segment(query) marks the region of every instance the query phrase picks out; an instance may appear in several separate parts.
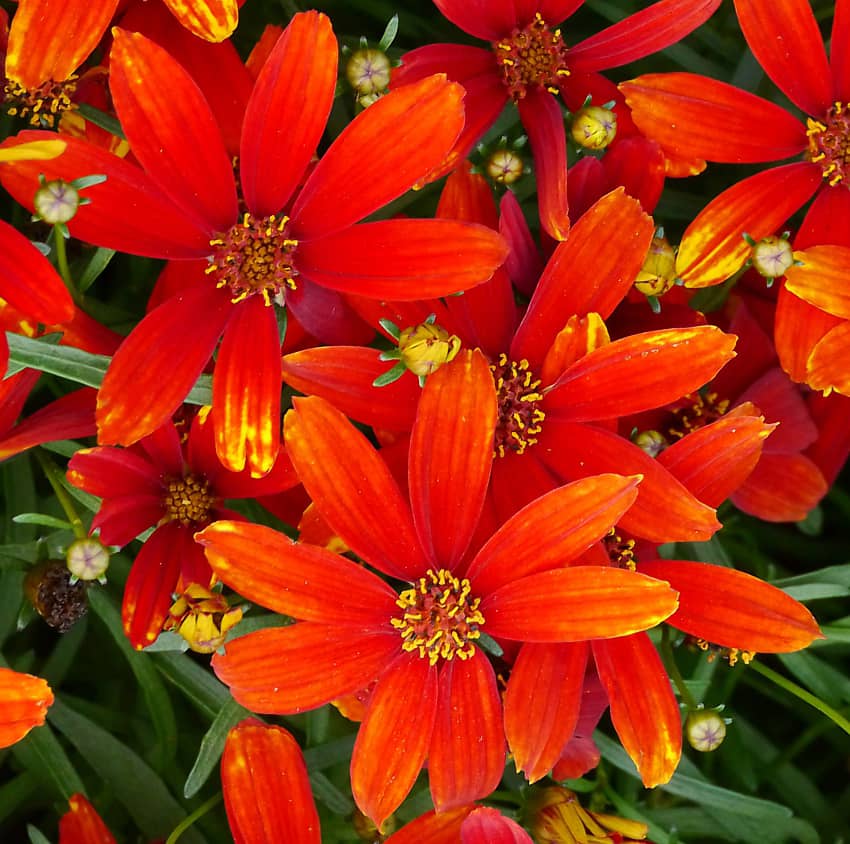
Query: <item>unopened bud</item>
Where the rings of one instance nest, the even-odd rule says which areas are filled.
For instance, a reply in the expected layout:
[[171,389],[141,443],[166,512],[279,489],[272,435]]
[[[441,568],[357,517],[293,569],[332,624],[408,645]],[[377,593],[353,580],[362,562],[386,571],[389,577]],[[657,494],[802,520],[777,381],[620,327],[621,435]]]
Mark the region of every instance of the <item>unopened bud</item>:
[[665,238],[656,236],[652,240],[642,267],[637,276],[634,283],[636,288],[646,296],[659,296],[664,294],[674,285],[676,277],[675,264],[675,252],[673,248]]
[[66,551],[66,564],[73,577],[83,581],[102,580],[109,566],[110,554],[106,547],[94,536],[74,541]]
[[461,340],[455,335],[451,335],[439,326],[426,322],[403,330],[399,340],[400,359],[411,372],[421,378],[429,375],[441,366],[455,358],[461,347]]
[[789,241],[783,237],[770,236],[756,243],[752,249],[751,258],[753,267],[765,278],[772,279],[782,276],[794,263],[793,250]]
[[241,608],[231,608],[225,598],[219,593],[211,591],[194,582],[178,598],[169,610],[169,614],[162,628],[173,631],[182,636],[192,650],[198,653],[213,653],[224,644],[227,632],[242,619],[242,612]]
[[647,454],[655,459],[669,444],[665,437],[658,430],[647,430],[636,433],[632,441]]
[[595,150],[605,149],[615,138],[617,129],[617,120],[616,115],[612,110],[598,106],[589,105],[582,108],[574,115],[571,127],[571,135],[576,144],[586,149]]
[[79,194],[74,186],[63,180],[59,179],[43,183],[34,196],[34,209],[39,219],[52,225],[65,224],[75,216],[81,203]]
[[495,182],[506,185],[514,184],[524,173],[524,165],[522,157],[515,152],[507,149],[498,149],[490,155],[485,164],[485,170],[488,176]]
[[698,709],[690,712],[687,717],[685,725],[685,733],[690,746],[701,752],[709,752],[717,749],[724,740],[726,733],[726,721],[715,709]]
[[362,48],[353,52],[348,61],[345,70],[347,80],[357,94],[359,98],[366,98],[384,93],[387,89],[390,81],[391,71],[391,64],[387,55],[378,49],[370,48]]
[[24,583],[24,591],[32,604],[42,618],[52,627],[62,634],[66,632],[88,611],[87,585],[76,580],[72,581],[71,573],[62,561],[45,561],[38,564],[28,571]]

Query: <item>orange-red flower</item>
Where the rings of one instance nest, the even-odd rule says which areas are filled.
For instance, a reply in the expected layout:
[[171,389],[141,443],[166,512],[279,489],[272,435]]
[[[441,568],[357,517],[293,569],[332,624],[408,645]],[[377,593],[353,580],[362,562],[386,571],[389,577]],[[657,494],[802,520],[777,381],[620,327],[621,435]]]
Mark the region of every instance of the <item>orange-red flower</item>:
[[185,447],[175,426],[170,422],[132,448],[99,447],[79,450],[69,462],[68,479],[72,484],[104,500],[91,525],[105,544],[123,546],[152,525],[156,527],[135,558],[125,589],[122,612],[125,632],[135,648],[142,648],[154,641],[162,628],[175,590],[180,591],[193,583],[209,587],[212,576],[201,549],[194,541],[193,533],[218,518],[239,518],[222,504],[225,498],[245,498],[274,493],[297,483],[286,455],[281,453],[273,470],[262,479],[251,478],[247,470],[237,474],[225,470],[214,454],[212,424],[203,410],[194,420]]
[[751,163],[780,160],[802,154],[804,160],[769,169],[741,181],[712,200],[686,229],[677,257],[677,273],[690,288],[718,284],[738,270],[749,257],[751,246],[742,238],[745,232],[757,241],[775,232],[816,193],[847,192],[847,150],[850,143],[850,78],[846,56],[850,39],[850,22],[846,15],[835,15],[831,40],[832,64],[827,59],[820,30],[808,0],[734,0],[743,34],[762,68],[793,104],[809,115],[805,124],[780,106],[728,84],[690,73],[649,74],[620,85],[637,126],[648,136],[658,141],[666,152],[720,162]]
[[0,747],[6,747],[15,743],[25,736],[32,728],[43,725],[48,707],[53,703],[53,693],[45,680],[28,674],[21,673],[5,668],[0,668]]
[[420,844],[426,840],[429,844],[535,844],[527,832],[514,821],[504,816],[496,809],[471,804],[444,812],[428,812],[420,816],[386,839],[386,844]]
[[357,117],[311,170],[310,163],[323,132],[336,86],[337,44],[327,17],[310,12],[295,16],[278,41],[256,81],[244,118],[237,181],[213,112],[192,79],[165,50],[140,35],[117,30],[111,54],[110,86],[118,115],[141,168],[74,139],[52,169],[15,163],[4,184],[26,205],[39,172],[71,178],[81,173],[106,173],[107,181],[87,191],[92,201],[70,222],[70,233],[90,242],[138,254],[186,260],[209,258],[207,286],[189,287],[157,308],[136,327],[114,357],[99,394],[98,420],[101,443],[131,444],[163,424],[181,403],[223,336],[213,381],[217,452],[229,469],[266,473],[278,453],[280,397],[280,335],[274,305],[285,303],[297,312],[325,308],[327,290],[381,297],[417,297],[448,294],[484,282],[505,257],[505,245],[494,232],[469,224],[443,220],[392,220],[354,225],[407,190],[442,159],[463,126],[462,88],[436,75],[391,94]]
[[59,819],[59,844],[115,844],[115,839],[96,810],[84,795],[79,793],[72,795],[69,799],[69,810]]
[[673,610],[676,595],[662,583],[630,572],[595,566],[561,567],[605,533],[635,499],[636,479],[610,475],[594,477],[557,489],[534,501],[499,528],[470,560],[468,551],[482,510],[491,464],[496,411],[493,381],[481,353],[464,352],[426,381],[411,438],[408,463],[409,506],[378,453],[340,413],[320,398],[298,399],[285,420],[286,446],[301,479],[321,514],[352,551],[380,572],[413,585],[400,593],[370,571],[322,548],[296,543],[262,526],[220,521],[198,535],[216,575],[250,599],[300,620],[294,626],[260,631],[232,641],[212,665],[238,701],[258,711],[284,713],[314,708],[375,683],[352,756],[352,788],[359,807],[380,826],[407,795],[427,756],[432,796],[438,812],[486,796],[499,782],[505,761],[500,702],[494,671],[481,647],[481,635],[521,641],[568,642],[622,635],[650,627]]

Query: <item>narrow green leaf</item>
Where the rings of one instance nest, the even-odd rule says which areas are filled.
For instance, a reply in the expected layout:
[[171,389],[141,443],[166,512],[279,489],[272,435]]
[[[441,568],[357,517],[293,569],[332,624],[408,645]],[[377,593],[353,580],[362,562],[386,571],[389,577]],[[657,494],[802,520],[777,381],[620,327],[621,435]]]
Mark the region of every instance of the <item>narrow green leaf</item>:
[[37,828],[30,824],[27,824],[27,831],[30,843],[31,844],[52,844]]
[[46,724],[31,731],[29,735],[12,747],[12,753],[22,768],[33,772],[39,779],[44,787],[48,788],[53,796],[67,801],[74,793],[86,793],[85,786],[50,726]]
[[193,797],[202,787],[218,763],[222,753],[227,735],[231,728],[244,719],[252,716],[252,713],[231,699],[222,706],[209,729],[202,739],[197,757],[184,785],[184,795],[187,799]]
[[77,285],[80,293],[84,293],[106,268],[116,253],[114,250],[101,247],[96,249],[82,271],[77,274]]
[[85,119],[117,137],[124,139],[125,135],[119,121],[110,115],[86,103],[79,103],[77,107],[80,113]]
[[72,526],[69,522],[46,514],[38,513],[22,513],[13,517],[11,520],[17,524],[32,524],[44,526],[62,530],[71,530]]
[[[149,838],[164,838],[182,820],[186,813],[153,770],[132,750],[98,725],[57,699],[49,711],[48,720],[70,741],[127,810],[140,830]],[[187,830],[184,841],[201,844],[202,840],[197,830]]]
[[26,770],[0,786],[0,825],[9,817],[21,809],[42,787],[38,777],[31,771]]
[[231,697],[228,689],[210,673],[184,654],[168,652],[150,654],[150,658],[159,671],[211,721]]
[[307,748],[304,752],[304,756],[307,767],[312,771],[322,770],[350,759],[355,739],[355,735],[349,735],[312,748]]
[[784,591],[792,597],[799,601],[804,602],[821,599],[836,597],[846,597],[850,594],[850,590],[845,586],[838,584],[823,583],[819,584],[813,583],[784,588]]
[[795,676],[798,681],[812,693],[831,706],[839,707],[844,703],[850,703],[850,679],[846,675],[815,655],[805,652],[799,652],[791,654],[781,654],[777,656],[785,667]]
[[308,774],[315,800],[321,801],[332,813],[339,815],[348,815],[352,813],[355,807],[353,801],[339,789],[321,772],[315,771]]

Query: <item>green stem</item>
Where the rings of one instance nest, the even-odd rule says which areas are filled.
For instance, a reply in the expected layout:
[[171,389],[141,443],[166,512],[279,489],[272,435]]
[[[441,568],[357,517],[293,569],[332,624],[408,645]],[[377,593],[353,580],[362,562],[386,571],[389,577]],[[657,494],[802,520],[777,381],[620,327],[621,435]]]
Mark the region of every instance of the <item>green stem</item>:
[[678,692],[680,698],[686,705],[689,711],[697,710],[699,707],[695,699],[688,689],[676,662],[669,634],[669,628],[665,626],[662,632],[662,641],[660,647],[661,656],[665,666]]
[[165,844],[175,844],[181,835],[201,817],[207,813],[223,800],[223,794],[220,792],[215,795],[206,801],[177,825],[166,840]]
[[53,236],[53,243],[56,255],[59,273],[76,304],[78,304],[79,294],[75,286],[72,278],[68,261],[64,235],[58,227],[54,227]]
[[812,706],[823,714],[846,733],[850,735],[850,721],[840,713],[813,694],[792,681],[759,662],[754,660],[748,666],[781,688]]
[[61,472],[49,457],[40,449],[34,449],[34,454],[41,467],[72,527],[76,539],[86,539],[88,534],[82,521],[77,513],[72,500],[63,486]]

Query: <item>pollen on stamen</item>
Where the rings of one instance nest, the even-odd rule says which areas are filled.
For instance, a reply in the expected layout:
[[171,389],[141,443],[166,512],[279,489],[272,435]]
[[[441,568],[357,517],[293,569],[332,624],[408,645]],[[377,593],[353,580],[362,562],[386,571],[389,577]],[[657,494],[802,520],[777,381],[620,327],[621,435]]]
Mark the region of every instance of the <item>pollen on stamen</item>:
[[4,92],[4,99],[8,114],[26,119],[31,126],[54,128],[64,112],[77,108],[71,99],[76,91],[78,77],[74,75],[63,81],[48,80],[32,90],[11,79],[6,80]]
[[720,399],[716,393],[708,392],[704,394],[696,393],[685,396],[679,409],[673,413],[674,418],[667,430],[667,435],[673,439],[681,439],[689,433],[714,422],[721,418],[727,412],[730,403],[728,399]]
[[537,389],[541,383],[530,370],[528,361],[523,359],[518,362],[509,360],[506,354],[501,354],[497,363],[490,366],[497,392],[498,416],[494,439],[494,453],[502,458],[509,450],[522,455],[528,447],[537,443],[537,436],[542,430],[541,424],[545,418],[545,414],[538,404],[543,398],[543,394]]
[[841,102],[835,102],[821,121],[808,117],[807,124],[808,148],[805,155],[808,160],[820,166],[824,180],[833,187],[846,180],[850,174],[850,106]]
[[479,627],[484,624],[484,617],[478,609],[480,598],[470,598],[471,587],[468,580],[456,578],[444,569],[435,570],[430,569],[411,588],[401,593],[396,603],[403,612],[401,617],[391,619],[391,624],[402,636],[402,649],[406,652],[417,652],[421,659],[428,658],[430,665],[435,665],[439,660],[468,659],[474,654],[475,647],[473,642],[480,637]]
[[749,664],[757,654],[753,651],[716,645],[701,638],[694,638],[692,641],[699,649],[707,654],[708,662],[712,662],[719,657],[728,661],[730,666],[735,666],[739,660],[745,664]]
[[267,306],[275,302],[281,303],[286,289],[295,289],[298,273],[292,261],[299,241],[287,236],[289,217],[273,215],[263,218],[257,218],[246,212],[240,221],[227,231],[210,240],[211,251],[210,264],[204,271],[213,277],[218,288],[229,287],[232,293],[231,301],[235,304],[253,295],[260,295]]

